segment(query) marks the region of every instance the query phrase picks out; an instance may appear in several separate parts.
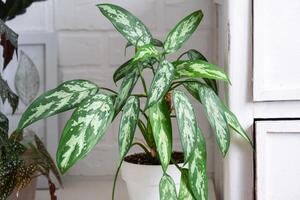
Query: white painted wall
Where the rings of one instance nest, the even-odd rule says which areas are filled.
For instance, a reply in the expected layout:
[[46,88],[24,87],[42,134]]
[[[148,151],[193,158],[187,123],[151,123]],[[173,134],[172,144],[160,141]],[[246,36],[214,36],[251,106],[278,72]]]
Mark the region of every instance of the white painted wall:
[[[59,77],[60,81],[79,78],[92,80],[100,85],[115,88],[111,79],[114,70],[131,56],[130,50],[126,59],[124,55],[124,48],[126,41],[99,12],[95,5],[105,1],[93,0],[48,0],[47,3],[37,3],[31,8],[25,16],[19,17],[9,24],[19,32],[36,31],[54,31],[57,33],[58,45],[59,69]],[[198,30],[185,46],[182,49],[182,51],[192,48],[198,49],[213,62],[217,59],[214,53],[215,45],[215,15],[214,2],[210,0],[146,0],[142,1],[138,0],[108,0],[104,2],[119,4],[129,10],[139,17],[151,30],[154,36],[163,40],[166,34],[175,24],[179,20],[196,9],[202,9],[205,16]],[[70,170],[69,175],[108,175],[113,173],[116,167],[117,151],[117,123],[114,123],[110,128],[107,134],[96,148],[83,160]],[[214,169],[214,138],[209,134],[210,129],[203,117],[198,117],[201,122],[203,131],[206,132],[208,154],[208,170],[212,178]],[[70,113],[61,116],[59,122],[60,129],[62,129]],[[178,136],[175,136],[176,146],[180,146],[178,140]],[[197,107],[199,111],[201,107]]]

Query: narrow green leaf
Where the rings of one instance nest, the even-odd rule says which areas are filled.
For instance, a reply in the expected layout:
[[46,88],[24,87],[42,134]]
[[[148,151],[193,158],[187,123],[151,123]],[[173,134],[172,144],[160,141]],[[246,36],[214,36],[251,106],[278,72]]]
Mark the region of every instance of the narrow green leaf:
[[132,62],[135,63],[139,61],[142,61],[150,58],[157,57],[161,54],[160,53],[152,44],[149,44],[142,46],[138,48],[137,52],[134,57]]
[[237,118],[234,113],[232,113],[223,103],[223,108],[225,113],[226,119],[230,127],[236,132],[243,138],[253,147],[254,147],[252,142],[251,140]]
[[171,84],[174,78],[175,69],[171,63],[165,60],[161,62],[161,64],[154,77],[151,84],[147,101],[146,106],[147,109],[157,102],[163,97],[164,97],[170,87]]
[[186,17],[176,25],[168,35],[164,43],[164,47],[166,52],[168,53],[172,53],[178,50],[190,37],[196,29],[200,23],[203,17],[203,14],[201,10],[197,11],[195,11],[195,12]]
[[184,168],[181,171],[181,176],[180,187],[179,191],[178,200],[195,200],[194,196],[193,198],[193,193],[190,186],[189,179],[188,174],[189,176],[189,170]]
[[126,76],[130,71],[134,68],[132,64],[132,59],[131,59],[127,61],[123,64],[115,71],[113,75],[113,79],[115,83]]
[[176,69],[176,77],[179,78],[206,78],[211,79],[222,80],[230,83],[230,81],[228,77],[221,68],[209,63],[202,60],[197,60],[195,61],[178,61],[173,63]]
[[137,79],[137,75],[136,71],[134,71],[128,74],[127,75],[122,82],[121,86],[120,87],[118,95],[115,101],[115,106],[116,112],[115,114],[119,113],[130,95],[136,83]]
[[152,129],[151,124],[149,119],[147,122],[147,128],[146,125],[143,123],[144,122],[139,119],[138,121],[138,125],[141,132],[148,146],[153,149],[156,147],[155,142],[152,131]]
[[196,137],[197,139],[197,144],[193,152],[190,160],[189,161],[189,182],[194,195],[197,200],[208,200],[208,184],[207,169],[206,165],[207,161],[207,157],[205,140],[201,131],[198,127],[197,129],[198,133]]
[[72,109],[80,104],[84,100],[97,92],[98,88],[97,85],[89,81],[83,80],[70,80],[72,81],[67,81],[62,84],[56,88],[52,90],[48,91],[37,98],[26,110],[23,114],[19,122],[18,131],[41,119],[46,118],[65,111]]
[[217,142],[220,150],[222,152],[223,156],[225,156],[229,148],[230,142],[230,134],[227,121],[223,107],[222,103],[218,97],[212,89],[207,86],[203,85],[200,85],[199,90],[199,96],[204,107],[205,112],[209,122],[214,131],[216,135]]
[[175,184],[173,180],[169,175],[165,174],[164,174],[160,181],[159,187],[160,195],[160,200],[177,200],[177,196]]
[[142,46],[148,44],[150,44],[151,40],[152,37],[150,32],[146,26],[136,17],[128,11],[116,5],[110,4],[98,4],[97,7],[99,8],[101,12],[114,26],[130,43],[136,46]]
[[104,94],[98,93],[83,102],[82,102],[74,112],[65,127],[61,138],[57,152],[57,163],[59,168],[62,173],[64,173],[80,159],[84,158],[89,151],[97,144],[104,134],[108,126],[112,119],[114,112],[113,102],[110,97]]
[[159,156],[163,170],[166,171],[170,161],[172,152],[172,129],[170,115],[167,104],[166,104],[165,100],[162,100],[152,106],[149,110],[149,117],[152,128],[154,138]]
[[196,140],[197,129],[197,125],[195,113],[192,105],[188,98],[185,94],[184,92],[178,90],[174,90],[173,95],[173,103],[175,108],[176,114],[177,123],[178,125],[180,138],[183,150],[185,157],[185,162],[187,162],[190,158],[195,148]]
[[136,97],[133,96],[129,97],[123,109],[123,114],[121,118],[119,130],[119,148],[120,158],[122,161],[128,152],[131,146],[134,136],[139,115],[139,99]]

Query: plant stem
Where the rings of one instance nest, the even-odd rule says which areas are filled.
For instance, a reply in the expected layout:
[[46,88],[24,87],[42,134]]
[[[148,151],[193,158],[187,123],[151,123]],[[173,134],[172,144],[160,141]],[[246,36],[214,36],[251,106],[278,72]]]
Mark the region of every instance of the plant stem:
[[131,145],[132,147],[136,145],[140,147],[144,150],[146,154],[152,158],[152,155],[149,151],[143,144],[138,142],[135,142]]
[[140,108],[139,108],[141,113],[142,113],[146,120],[148,121],[148,117],[145,112],[145,111]]
[[140,97],[142,98],[146,98],[148,97],[144,94],[132,94],[132,96]]
[[144,91],[147,97],[148,91],[147,93],[147,88],[145,80],[142,74],[142,72],[139,66],[138,67],[139,73],[143,87]]
[[112,200],[114,200],[115,196],[115,192],[117,179],[119,173],[123,162],[123,160],[121,160],[116,172],[115,176],[114,177],[113,187],[112,194]]
[[108,88],[102,87],[99,88],[105,90],[106,90],[115,94],[117,94],[117,92],[115,92],[115,91]]

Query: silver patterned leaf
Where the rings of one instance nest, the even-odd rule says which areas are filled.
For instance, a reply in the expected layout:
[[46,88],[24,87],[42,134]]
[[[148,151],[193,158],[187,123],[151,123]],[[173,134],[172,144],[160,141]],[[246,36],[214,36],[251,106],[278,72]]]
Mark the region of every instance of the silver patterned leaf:
[[142,46],[148,44],[150,44],[151,40],[152,37],[150,32],[146,26],[136,17],[128,11],[116,5],[110,4],[100,4],[98,5],[97,5],[101,12],[114,26],[132,45],[137,46]]
[[38,70],[36,66],[31,59],[25,52],[21,51],[20,52],[20,56],[17,70],[15,76],[15,85],[16,91],[20,98],[22,102],[26,105],[30,104],[36,97],[38,93],[40,85],[40,78]]
[[166,104],[165,100],[161,100],[161,101],[153,105],[149,110],[149,118],[151,125],[154,138],[157,149],[162,167],[164,171],[166,171],[170,161],[172,152],[172,129],[170,115],[167,104]]
[[173,180],[169,175],[165,174],[164,174],[160,181],[159,187],[160,195],[160,200],[177,200],[177,196],[175,184]]
[[189,161],[189,184],[194,195],[197,200],[208,200],[208,185],[207,168],[206,163],[207,165],[207,157],[205,140],[201,131],[197,126],[197,131],[198,133],[196,137],[197,139],[196,146]]
[[152,106],[154,104],[158,102],[161,98],[165,96],[165,95],[169,89],[172,82],[174,78],[175,69],[171,63],[165,60],[161,62],[161,64],[156,73],[151,84],[147,101],[146,106],[146,108],[148,108]]
[[195,12],[186,17],[175,26],[168,35],[164,43],[164,48],[167,53],[171,53],[177,51],[190,37],[196,29],[200,23],[203,17],[203,14],[201,10],[197,11],[195,11]]
[[181,173],[181,178],[179,192],[178,196],[178,200],[195,200],[194,196],[193,198],[193,193],[191,189],[189,181],[189,176],[188,178],[189,173],[188,169],[184,168],[182,168]]
[[60,140],[58,148],[56,157],[58,166],[61,172],[64,173],[79,160],[85,157],[90,150],[97,144],[104,134],[108,127],[111,121],[114,114],[114,109],[112,99],[108,96],[102,93],[98,93],[83,102],[82,102],[74,112],[71,117],[66,124]]
[[121,160],[125,157],[129,150],[131,146],[134,136],[138,120],[139,114],[139,101],[138,97],[130,96],[132,97],[129,97],[123,109],[123,114],[121,118],[119,130],[119,152]]
[[67,81],[62,84],[56,88],[48,91],[37,98],[26,110],[23,114],[19,122],[18,127],[18,131],[41,119],[43,119],[65,111],[72,109],[80,104],[84,100],[94,94],[98,91],[98,86],[90,81],[84,80],[70,80],[72,81]]
[[203,84],[199,86],[199,96],[204,107],[205,113],[209,122],[215,133],[218,145],[221,152],[223,156],[225,156],[229,148],[230,142],[230,133],[224,109],[222,103],[219,98],[211,88]]
[[178,125],[180,138],[184,153],[186,162],[189,160],[195,148],[196,142],[197,129],[197,125],[195,113],[192,105],[188,98],[185,94],[184,92],[178,90],[174,90],[173,95],[173,103],[175,108],[176,114],[177,123]]
[[133,59],[133,63],[137,63],[136,62],[145,60],[150,58],[157,57],[160,55],[160,52],[156,49],[154,45],[150,44],[149,44],[139,47]]

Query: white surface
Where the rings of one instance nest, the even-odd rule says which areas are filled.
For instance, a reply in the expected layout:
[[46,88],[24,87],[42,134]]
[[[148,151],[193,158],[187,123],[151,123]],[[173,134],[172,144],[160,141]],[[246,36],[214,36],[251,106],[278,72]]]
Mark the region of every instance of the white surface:
[[282,0],[254,0],[254,101],[261,101],[284,100],[300,100],[300,84],[299,79],[300,73],[299,62],[300,52],[300,41],[299,37],[300,33],[299,23],[300,15],[300,0],[290,0],[283,5]]
[[[78,177],[68,177],[64,179],[64,186],[65,186],[63,190],[58,190],[57,192],[58,200],[111,200],[112,182],[112,177],[90,178],[86,177],[82,178]],[[116,196],[116,200],[129,200],[127,190],[124,181],[119,179],[117,186]],[[50,198],[47,191],[37,191],[36,196],[36,200],[50,200]],[[209,180],[209,200],[216,200],[215,196],[214,187],[212,180]]]
[[296,121],[262,121],[256,122],[256,162],[257,172],[256,176],[257,190],[257,200],[266,200],[270,199],[275,200],[296,200],[300,199],[299,183],[300,175],[300,156],[299,158],[300,150],[300,120]]
[[[163,174],[161,166],[139,165],[133,164],[126,162],[124,162],[121,168],[121,177],[126,183],[128,190],[128,195],[131,200],[152,200],[159,199],[159,183]],[[172,178],[176,186],[177,191],[179,191],[180,182],[181,174],[179,170],[177,169],[175,165],[170,165],[167,170],[167,174]],[[151,176],[149,176],[149,172],[151,172]],[[146,197],[145,194],[149,194]]]

